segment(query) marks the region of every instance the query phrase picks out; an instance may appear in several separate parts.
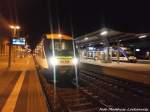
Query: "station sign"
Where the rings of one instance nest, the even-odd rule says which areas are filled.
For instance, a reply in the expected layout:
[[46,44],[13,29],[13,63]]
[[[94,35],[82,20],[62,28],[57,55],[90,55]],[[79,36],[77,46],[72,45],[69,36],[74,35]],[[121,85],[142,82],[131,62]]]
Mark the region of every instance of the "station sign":
[[25,45],[26,41],[25,38],[13,38],[12,41],[12,45]]

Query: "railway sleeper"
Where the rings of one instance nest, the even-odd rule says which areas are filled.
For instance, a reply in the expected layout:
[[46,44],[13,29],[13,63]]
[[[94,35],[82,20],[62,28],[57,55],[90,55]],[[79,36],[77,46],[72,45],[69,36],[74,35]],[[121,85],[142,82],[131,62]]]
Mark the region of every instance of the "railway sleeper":
[[90,109],[85,109],[70,111],[73,112],[99,112],[99,108],[94,108]]
[[75,109],[76,111],[79,110],[77,111],[81,110],[92,109],[97,107],[95,106],[91,103],[86,103],[84,104],[79,104],[71,106],[70,105],[70,109],[74,111]]
[[62,99],[74,99],[84,97],[82,94],[75,94],[71,95],[65,96],[60,96],[64,98]]
[[68,101],[70,102],[66,101],[64,102],[68,104],[71,106],[75,104],[84,104],[89,102],[89,100],[85,99],[84,100],[80,100],[76,101],[78,100]]
[[69,103],[74,102],[81,102],[88,99],[84,98],[86,97],[81,97],[81,98],[69,99],[65,99],[64,98],[65,102]]

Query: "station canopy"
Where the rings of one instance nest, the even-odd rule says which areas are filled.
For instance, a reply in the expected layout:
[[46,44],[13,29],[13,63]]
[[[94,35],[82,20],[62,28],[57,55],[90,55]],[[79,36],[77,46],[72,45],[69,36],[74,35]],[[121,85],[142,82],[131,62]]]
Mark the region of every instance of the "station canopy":
[[100,29],[94,32],[92,32],[88,34],[81,36],[77,37],[75,40],[76,44],[79,46],[93,45],[98,44],[103,44],[110,43],[108,44],[113,43],[122,42],[132,46],[137,46],[142,47],[147,46],[145,47],[150,47],[149,41],[150,43],[150,38],[147,37],[150,37],[150,33],[128,33],[117,31],[107,28],[103,28],[101,29]]

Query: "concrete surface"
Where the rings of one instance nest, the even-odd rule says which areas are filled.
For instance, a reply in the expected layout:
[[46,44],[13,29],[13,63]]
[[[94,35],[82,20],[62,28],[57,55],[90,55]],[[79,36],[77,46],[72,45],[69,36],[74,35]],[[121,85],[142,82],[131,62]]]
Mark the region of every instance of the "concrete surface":
[[36,72],[34,62],[32,56],[29,56],[25,58],[16,58],[14,62],[12,59],[12,63],[11,68],[7,68],[8,64],[8,57],[0,57],[0,110],[3,112],[44,112],[48,112],[48,110],[45,97],[42,90],[41,85]]

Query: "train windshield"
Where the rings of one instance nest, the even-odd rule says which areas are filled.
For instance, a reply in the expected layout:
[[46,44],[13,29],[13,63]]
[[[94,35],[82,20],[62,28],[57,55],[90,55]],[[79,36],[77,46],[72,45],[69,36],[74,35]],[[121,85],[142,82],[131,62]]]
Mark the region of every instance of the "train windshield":
[[[57,56],[73,56],[73,41],[71,40],[53,40],[54,44],[54,49],[56,57]],[[53,46],[52,48],[53,43],[52,45],[52,39],[50,43],[49,42],[49,47],[52,52],[52,50]]]

